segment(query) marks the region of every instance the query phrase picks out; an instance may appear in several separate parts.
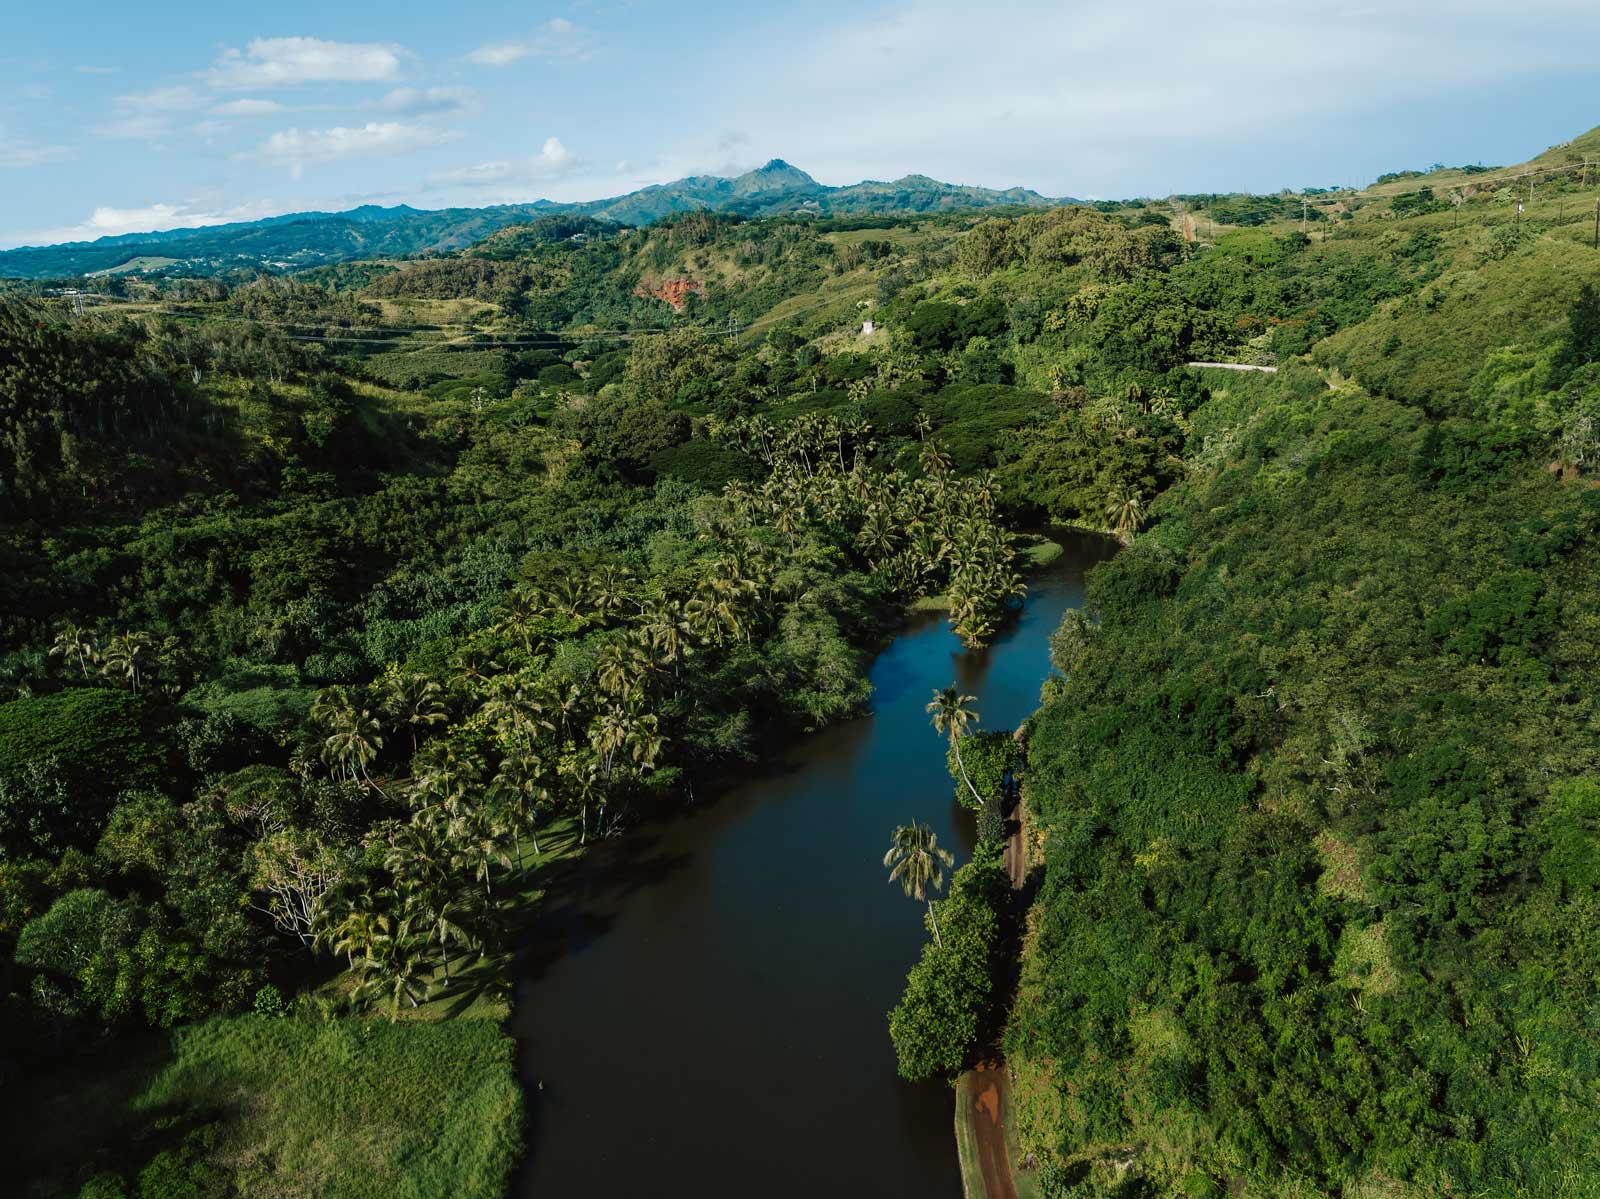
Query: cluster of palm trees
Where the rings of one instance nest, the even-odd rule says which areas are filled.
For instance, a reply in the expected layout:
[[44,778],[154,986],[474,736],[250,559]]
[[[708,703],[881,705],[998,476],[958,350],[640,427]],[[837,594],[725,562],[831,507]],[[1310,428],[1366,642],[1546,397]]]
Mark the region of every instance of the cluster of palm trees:
[[811,476],[826,463],[835,464],[839,472],[848,472],[852,464],[871,454],[877,448],[870,423],[860,416],[807,413],[777,425],[758,414],[713,426],[713,436],[763,461],[768,467],[777,468],[781,462],[789,464]]
[[[498,884],[513,866],[526,869],[525,842],[539,854],[539,823],[558,810],[578,816],[580,842],[618,830],[619,802],[655,768],[669,748],[665,710],[684,686],[683,662],[751,641],[763,632],[786,595],[779,552],[737,521],[724,519],[707,529],[718,550],[703,560],[698,580],[682,594],[646,585],[626,569],[611,567],[513,593],[492,629],[495,649],[458,655],[449,685],[393,667],[369,687],[333,686],[318,694],[311,710],[319,757],[334,779],[404,805],[406,815],[380,822],[366,837],[366,857],[383,869],[307,876],[298,866],[318,853],[313,845],[265,861],[255,875],[274,912],[301,915],[279,925],[313,946],[342,953],[362,981],[358,994],[383,995],[396,1017],[402,1003],[418,1004],[429,995],[429,981],[441,968],[448,984],[451,956],[487,944]],[[587,639],[593,648],[586,674],[574,683],[547,668],[558,642]],[[410,748],[410,777],[392,780],[380,767],[386,747]]]
[[165,662],[175,647],[169,643],[158,643],[147,633],[124,630],[101,642],[88,630],[68,620],[58,628],[49,651],[51,657],[60,659],[69,670],[75,666],[83,681],[96,677],[110,679],[137,694],[148,682],[149,675]]
[[950,601],[952,626],[969,647],[987,643],[1008,605],[1025,591],[1009,538],[997,519],[998,486],[990,473],[957,481],[948,458],[933,442],[923,441],[917,478],[899,469],[874,469],[867,464],[874,447],[870,424],[848,417],[811,415],[778,428],[758,417],[739,419],[718,429],[723,440],[758,456],[772,468],[766,479],[754,486],[731,483],[724,494],[736,519],[770,525],[794,547],[807,533],[818,532],[849,548],[898,595],[913,599],[943,587]]

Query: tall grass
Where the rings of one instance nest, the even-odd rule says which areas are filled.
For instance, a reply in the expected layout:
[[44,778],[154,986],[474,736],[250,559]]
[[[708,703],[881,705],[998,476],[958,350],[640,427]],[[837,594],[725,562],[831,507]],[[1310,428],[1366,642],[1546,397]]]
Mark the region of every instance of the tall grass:
[[522,1100],[513,1065],[514,1043],[490,1020],[390,1024],[380,1020],[317,1021],[248,1015],[222,1017],[141,1040],[122,1040],[84,1051],[55,1071],[6,1088],[0,1145],[8,1193],[35,1199],[75,1195],[92,1179],[100,1179],[90,1194],[117,1194],[115,1178],[130,1196],[143,1193],[137,1178],[163,1150],[174,1150],[193,1129],[209,1128],[202,1155],[205,1175],[240,1196],[314,1196],[320,1199],[485,1199],[502,1195],[520,1148]]

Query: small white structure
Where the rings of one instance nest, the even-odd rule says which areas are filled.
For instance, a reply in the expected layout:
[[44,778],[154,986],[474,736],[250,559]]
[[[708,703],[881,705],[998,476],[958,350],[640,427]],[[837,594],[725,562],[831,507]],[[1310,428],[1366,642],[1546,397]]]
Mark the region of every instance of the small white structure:
[[860,331],[864,335],[869,335],[873,333],[876,327],[874,321],[869,319],[864,321]]

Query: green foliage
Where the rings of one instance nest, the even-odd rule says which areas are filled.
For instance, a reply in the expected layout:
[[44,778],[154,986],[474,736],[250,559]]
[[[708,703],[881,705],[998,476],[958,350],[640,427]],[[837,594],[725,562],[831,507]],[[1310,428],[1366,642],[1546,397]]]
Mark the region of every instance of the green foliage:
[[1547,882],[1562,889],[1564,894],[1575,898],[1593,894],[1600,886],[1600,780],[1593,778],[1568,779],[1553,788],[1540,831],[1545,844],[1540,861],[1540,870]]
[[1403,405],[1345,386],[1305,388],[1290,371],[1194,412],[1206,445],[1229,444],[1160,500],[1158,525],[1089,577],[1091,615],[1057,640],[1064,676],[1030,726],[1027,799],[1045,834],[1046,877],[1006,1043],[1008,1060],[1036,1084],[1020,1091],[1024,1140],[1063,1165],[1096,1144],[1140,1144],[1130,1173],[1159,1194],[1193,1174],[1244,1177],[1267,1193],[1292,1193],[1290,1174],[1323,1191],[1352,1190],[1381,1175],[1415,1187],[1448,1176],[1456,1189],[1534,1193],[1561,1178],[1567,1152],[1596,1135],[1592,1087],[1581,1081],[1600,1044],[1582,1016],[1596,1000],[1593,949],[1575,944],[1593,919],[1594,814],[1582,733],[1593,719],[1594,621],[1575,599],[1596,569],[1587,491],[1546,474],[1524,440],[1499,438],[1493,423],[1463,415],[1432,426]]
[[70,787],[91,801],[117,788],[154,779],[164,759],[159,742],[152,738],[152,723],[144,702],[128,692],[85,687],[0,704],[0,778],[12,778],[34,764],[52,762]]
[[977,1043],[991,1002],[993,958],[1000,933],[1000,914],[1009,892],[1009,881],[992,849],[954,873],[949,899],[933,905],[943,944],[926,943],[921,958],[908,975],[905,993],[888,1018],[900,1075],[910,1081],[937,1076],[953,1077],[966,1063]]
[[[162,279],[155,294],[193,307],[182,320],[60,322],[52,303],[10,301],[0,314],[0,687],[0,946],[6,950],[2,1043],[33,1087],[43,1048],[73,1037],[99,1055],[75,1084],[80,1103],[98,1103],[139,1029],[264,1004],[342,960],[383,1015],[426,1014],[437,977],[473,952],[490,975],[508,937],[507,898],[539,891],[525,854],[557,819],[587,840],[680,799],[687,773],[752,756],[770,728],[815,726],[862,709],[868,656],[908,599],[942,594],[969,645],[992,637],[1022,586],[1005,521],[1110,525],[1129,546],[1089,578],[1089,608],[1058,630],[1024,784],[1047,862],[1006,1042],[1028,1144],[1062,1193],[1433,1189],[1554,1194],[1596,1140],[1595,722],[1600,330],[1590,248],[1562,218],[1573,179],[1518,223],[1494,178],[1447,199],[1440,179],[1375,193],[1207,197],[895,220],[687,213],[644,230],[535,210],[424,214],[301,230],[312,255],[406,251],[425,230],[473,250],[245,283]],[[433,1075],[425,1113],[407,1059],[386,1074],[400,1095],[339,1094],[374,1117],[356,1130],[302,1086],[319,1062],[362,1080],[386,1022],[319,1028],[277,1018],[192,1026],[169,1044],[229,1043],[227,1069],[185,1063],[181,1122],[132,1139],[171,1098],[154,1092],[56,1190],[466,1194],[496,1192],[505,1177],[507,1108],[461,1096],[510,1093],[510,1059],[450,1032],[420,1051]],[[962,872],[890,1026],[906,1073],[947,1074],[993,1035],[994,879],[1009,738],[984,732],[957,742],[978,793],[981,867]],[[830,211],[995,199],[912,180],[833,193],[776,162],[764,174]],[[1278,364],[1273,376],[1187,369],[1193,359]],[[292,341],[258,319],[363,340]]]
[[[1586,252],[1574,243],[1517,234],[1534,239],[1518,254],[1493,253],[1481,263],[1464,261],[1460,256],[1441,274],[1437,265],[1421,272],[1410,266],[1397,269],[1409,278],[1402,298],[1389,301],[1379,315],[1338,332],[1315,349],[1315,358],[1357,377],[1370,388],[1418,404],[1438,416],[1459,413],[1473,378],[1492,352],[1513,339],[1546,341],[1557,332],[1568,316],[1576,290],[1572,281],[1586,270]],[[1424,303],[1420,293],[1424,282],[1437,294],[1437,303]],[[1393,338],[1394,349],[1383,351]]]
[[1522,659],[1535,654],[1541,641],[1554,630],[1557,615],[1555,597],[1546,594],[1544,582],[1534,571],[1523,569],[1495,576],[1468,596],[1449,600],[1428,619],[1428,632],[1441,640],[1444,649],[1469,661],[1505,662],[1513,654]]
[[657,475],[669,475],[707,491],[718,492],[730,482],[750,482],[757,476],[757,467],[748,456],[706,439],[696,439],[665,447],[651,454],[647,465]]
[[179,383],[176,369],[142,327],[129,322],[67,324],[29,302],[0,296],[0,504],[0,516],[43,514],[81,471],[93,470],[97,459],[118,442],[148,443],[180,421],[191,403],[190,393]]
[[282,993],[275,985],[269,983],[257,990],[252,1006],[254,1012],[259,1016],[271,1018],[282,1018],[288,1014],[287,1004]]
[[965,768],[966,775],[985,805],[1003,796],[1016,756],[1016,745],[1010,730],[974,732],[960,738],[960,763],[958,764],[955,743],[947,750],[947,764],[951,777],[956,781],[955,796],[957,802],[973,810],[979,810],[981,805],[962,778],[961,767]]

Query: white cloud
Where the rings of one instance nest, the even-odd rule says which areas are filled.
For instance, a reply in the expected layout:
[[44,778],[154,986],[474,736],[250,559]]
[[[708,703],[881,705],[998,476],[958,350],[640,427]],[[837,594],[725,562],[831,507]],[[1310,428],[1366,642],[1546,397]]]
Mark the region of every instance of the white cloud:
[[500,182],[510,177],[514,171],[514,165],[508,160],[497,160],[437,173],[429,178],[437,185],[484,184]]
[[469,107],[473,95],[469,89],[458,87],[431,87],[425,89],[402,87],[393,90],[370,106],[377,111],[398,116],[432,116],[459,112]]
[[360,127],[337,127],[319,130],[288,129],[275,132],[252,155],[266,162],[291,167],[297,178],[306,165],[336,161],[354,157],[394,155],[452,140],[459,135],[447,131],[396,122],[370,122]]
[[172,132],[176,118],[199,110],[208,102],[202,94],[189,85],[176,85],[152,89],[144,92],[123,94],[113,98],[111,119],[94,127],[94,132],[106,138],[155,141],[164,138]]
[[547,62],[587,60],[591,53],[591,43],[587,34],[571,21],[561,18],[554,18],[544,24],[534,36],[524,40],[485,44],[467,55],[469,60],[480,65],[495,67],[502,67],[531,56]]
[[286,107],[276,101],[266,99],[244,98],[221,103],[210,109],[211,115],[222,117],[253,117],[276,114],[287,111]]
[[23,137],[9,135],[4,127],[0,127],[0,169],[24,169],[75,158],[75,152],[69,147],[39,143]]
[[117,73],[120,67],[85,64],[74,67],[77,73],[89,75],[105,75]]
[[566,173],[578,165],[579,160],[557,137],[551,136],[544,142],[539,155],[534,161],[536,167],[552,174]]
[[506,66],[527,56],[533,52],[528,45],[519,43],[497,43],[483,45],[467,55],[468,59],[476,64],[497,67]]
[[75,225],[37,233],[24,239],[27,244],[43,245],[69,241],[85,241],[131,233],[193,228],[260,219],[274,214],[279,210],[269,201],[260,201],[227,209],[197,208],[185,203],[158,202],[142,207],[126,208],[99,206],[83,221]]
[[289,86],[318,82],[381,82],[398,78],[408,51],[391,43],[348,43],[327,41],[311,37],[256,38],[242,51],[231,48],[224,51],[205,77],[214,87],[235,89]]
[[519,160],[493,160],[430,175],[429,184],[432,189],[455,187],[482,187],[490,185],[536,184],[565,178],[585,165],[583,159],[566,147],[557,136],[546,138],[538,154]]

